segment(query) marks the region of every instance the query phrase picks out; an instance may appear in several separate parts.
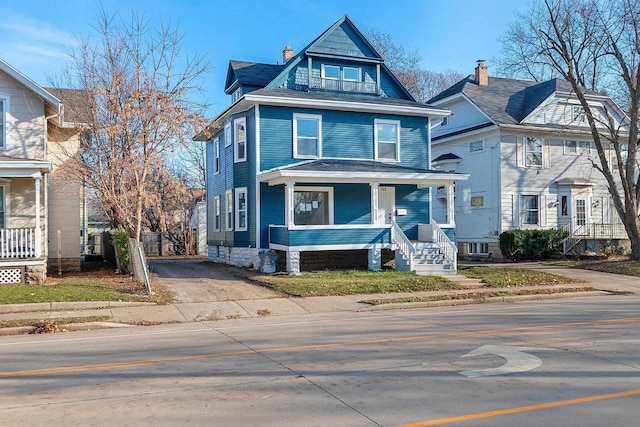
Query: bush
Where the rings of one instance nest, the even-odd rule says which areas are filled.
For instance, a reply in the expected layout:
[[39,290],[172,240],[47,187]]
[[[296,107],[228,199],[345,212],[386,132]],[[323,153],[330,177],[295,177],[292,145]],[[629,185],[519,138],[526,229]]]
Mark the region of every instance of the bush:
[[568,231],[554,229],[548,230],[525,230],[517,229],[503,232],[499,237],[499,244],[503,257],[514,260],[526,260],[533,259],[537,260],[549,258],[556,248],[568,235]]
[[130,259],[129,244],[128,242],[129,236],[128,234],[122,225],[119,225],[117,229],[113,229],[109,231],[111,235],[112,244],[116,250],[117,266],[118,269],[121,273],[129,271],[128,270]]

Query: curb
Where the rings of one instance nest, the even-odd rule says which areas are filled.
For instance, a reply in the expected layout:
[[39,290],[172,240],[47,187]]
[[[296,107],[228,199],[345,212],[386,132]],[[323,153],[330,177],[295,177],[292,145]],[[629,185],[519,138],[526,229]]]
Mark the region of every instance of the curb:
[[78,310],[100,309],[122,307],[149,306],[158,305],[153,302],[135,302],[113,301],[98,301],[92,302],[81,301],[79,302],[55,302],[39,303],[17,304],[6,304],[0,305],[0,314],[38,312],[55,311]]

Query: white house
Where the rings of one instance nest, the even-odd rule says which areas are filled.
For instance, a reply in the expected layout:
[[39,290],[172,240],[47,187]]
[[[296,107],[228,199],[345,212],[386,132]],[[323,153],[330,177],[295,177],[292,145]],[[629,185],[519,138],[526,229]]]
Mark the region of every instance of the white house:
[[[599,161],[583,110],[569,83],[559,79],[538,82],[490,77],[483,61],[479,61],[474,73],[430,100],[429,104],[451,110],[452,114],[432,131],[432,168],[470,174],[469,181],[458,182],[455,191],[456,238],[460,256],[490,256],[494,259],[501,258],[497,237],[504,231],[514,229],[546,229],[564,227],[572,234],[564,243],[564,251],[598,250],[606,244],[620,245],[627,237],[613,205],[603,176],[591,164]],[[607,111],[615,123],[624,123],[626,115],[609,97],[588,91],[587,100],[604,120]],[[439,187],[433,196],[433,215],[437,222],[446,222],[447,190]],[[616,155],[612,148],[608,154]]]

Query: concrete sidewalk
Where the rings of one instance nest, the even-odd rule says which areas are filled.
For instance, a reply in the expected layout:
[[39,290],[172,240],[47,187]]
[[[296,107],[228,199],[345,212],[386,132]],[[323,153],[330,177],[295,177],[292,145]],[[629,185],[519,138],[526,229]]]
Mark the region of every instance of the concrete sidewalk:
[[[464,295],[500,291],[495,288],[479,288],[473,285],[473,281],[462,276],[447,277],[468,288],[445,291],[383,294],[314,297],[290,297],[264,298],[214,302],[177,303],[166,305],[152,303],[98,302],[54,303],[0,305],[0,321],[24,319],[49,319],[79,317],[106,317],[108,321],[68,324],[61,326],[68,330],[84,330],[97,328],[191,322],[276,315],[295,315],[347,311],[358,311],[466,304],[479,302],[506,301],[602,295],[612,293],[640,293],[640,278],[585,270],[543,265],[538,263],[517,264],[517,267],[543,271],[582,280],[586,283],[553,286],[559,288],[593,287],[599,291],[530,295],[523,296],[478,298],[476,294],[466,299]],[[407,303],[387,303],[380,305],[372,305],[360,302],[366,300],[381,300],[408,297],[435,297],[436,295],[445,299],[438,301]],[[0,328],[0,335],[29,333],[35,328],[29,327]],[[540,289],[540,287],[518,287],[518,289]],[[504,265],[514,267],[514,263]]]

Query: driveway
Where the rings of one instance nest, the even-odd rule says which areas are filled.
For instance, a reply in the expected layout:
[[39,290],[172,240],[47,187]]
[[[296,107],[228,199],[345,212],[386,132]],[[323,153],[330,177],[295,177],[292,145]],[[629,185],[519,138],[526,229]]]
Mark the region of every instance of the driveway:
[[152,277],[152,287],[156,284],[160,284],[175,294],[176,302],[181,303],[214,302],[274,298],[283,296],[272,290],[249,282],[232,274],[233,268],[222,265],[208,263],[203,259],[172,260],[160,259],[152,259],[148,262]]

